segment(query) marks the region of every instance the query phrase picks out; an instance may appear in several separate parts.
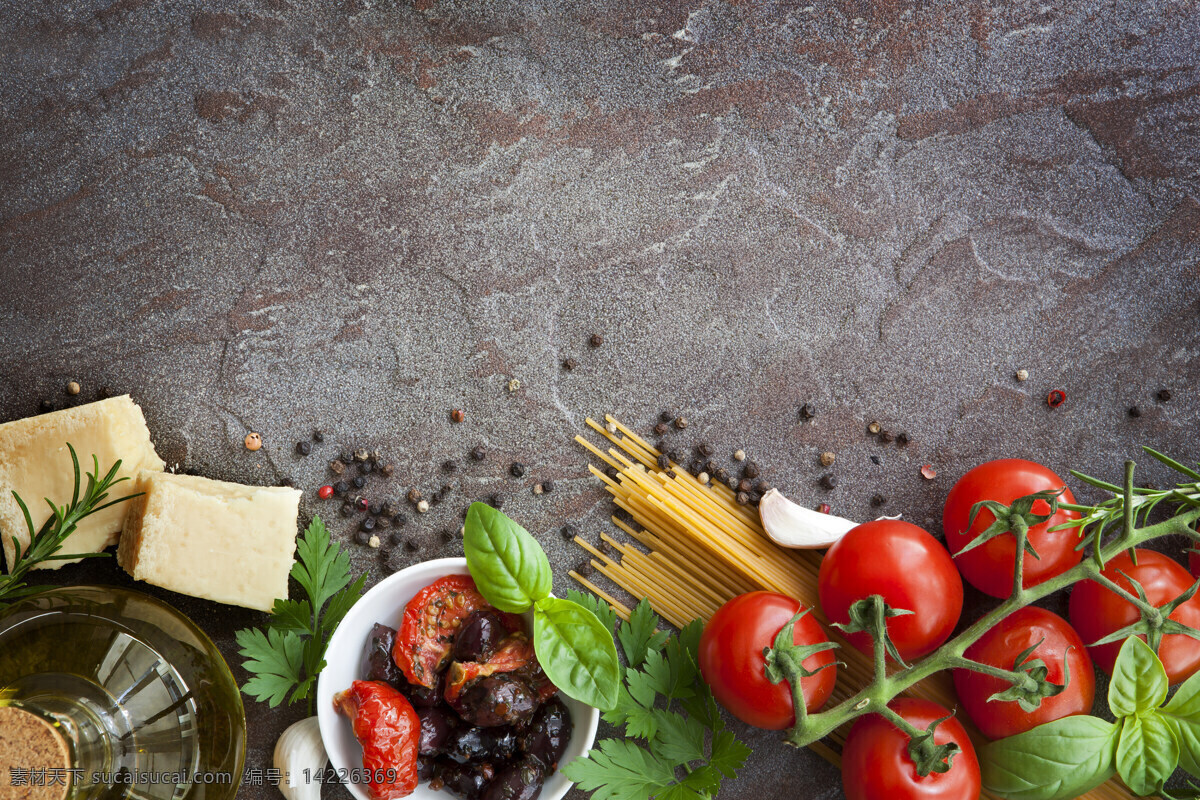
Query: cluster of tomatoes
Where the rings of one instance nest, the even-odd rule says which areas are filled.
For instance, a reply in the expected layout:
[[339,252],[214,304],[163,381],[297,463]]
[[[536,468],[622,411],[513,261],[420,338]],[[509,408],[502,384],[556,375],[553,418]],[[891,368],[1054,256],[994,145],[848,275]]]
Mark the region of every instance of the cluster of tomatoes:
[[[1008,597],[1014,581],[1016,537],[1007,532],[961,553],[996,518],[984,507],[968,525],[973,506],[985,500],[1005,505],[1038,492],[1062,490],[1061,501],[1073,505],[1074,499],[1056,473],[1032,461],[1005,459],[982,464],[962,477],[948,495],[943,516],[946,547],[919,526],[898,520],[875,520],[852,529],[826,553],[819,574],[820,609],[830,623],[847,624],[852,604],[879,594],[890,608],[912,612],[887,619],[887,632],[900,658],[908,663],[934,652],[949,638],[959,623],[963,602],[963,579],[990,596]],[[1110,674],[1122,642],[1087,646],[1140,620],[1139,608],[1098,582],[1088,580],[1075,585],[1069,603],[1070,622],[1043,608],[1027,606],[1007,616],[965,651],[967,660],[1014,672],[1036,659],[1047,669],[1043,680],[1066,688],[1028,712],[1017,702],[990,699],[1012,685],[1002,678],[967,669],[953,670],[960,711],[989,739],[1004,738],[1069,715],[1090,713],[1095,696],[1094,664]],[[801,606],[796,600],[775,593],[757,592],[733,598],[714,615],[704,630],[700,654],[702,672],[719,702],[742,721],[760,728],[782,730],[795,724],[792,692],[786,683],[773,684],[765,675],[765,652]],[[946,771],[920,775],[909,753],[909,736],[883,716],[868,713],[854,723],[843,749],[842,773],[848,800],[975,800],[981,788],[979,763],[965,726],[954,716],[936,726],[935,744],[956,743],[961,749]],[[1138,550],[1135,562],[1127,553],[1110,560],[1103,575],[1134,594],[1131,578],[1140,584],[1149,603],[1159,607],[1182,594],[1192,585],[1192,575],[1174,560],[1157,552]],[[1048,519],[1029,528],[1028,541],[1039,556],[1024,559],[1023,581],[1026,588],[1041,584],[1078,564],[1082,556],[1077,528],[1051,529],[1079,518],[1074,511],[1059,509]],[[800,680],[807,711],[815,712],[828,700],[836,680],[835,654],[827,650],[811,654],[802,664],[812,674]],[[1184,635],[1166,635],[1158,651],[1173,685],[1200,669],[1200,643]],[[897,698],[890,709],[918,730],[951,715],[951,711],[925,699]],[[795,645],[815,645],[829,640],[813,614],[805,614],[794,626]],[[1200,596],[1180,605],[1169,618],[1200,628]],[[851,645],[871,653],[874,639],[863,631],[846,636]],[[1033,505],[1032,514],[1049,515],[1050,505],[1041,499]],[[1200,560],[1192,553],[1191,572],[1200,574]]]

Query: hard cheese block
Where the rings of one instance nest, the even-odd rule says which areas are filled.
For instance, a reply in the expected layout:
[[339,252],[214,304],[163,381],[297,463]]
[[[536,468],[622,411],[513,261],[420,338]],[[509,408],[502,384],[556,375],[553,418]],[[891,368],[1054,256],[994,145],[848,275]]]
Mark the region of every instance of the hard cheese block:
[[[93,454],[98,458],[102,476],[118,458],[122,463],[118,475],[132,477],[142,470],[161,471],[165,465],[155,451],[142,411],[127,394],[0,425],[0,526],[6,563],[10,571],[15,559],[14,535],[24,550],[29,544],[27,524],[11,492],[16,491],[28,507],[36,530],[51,516],[45,498],[59,505],[69,504],[73,489],[73,469],[67,444],[74,446],[81,466],[81,489],[87,485],[85,473],[93,469]],[[98,552],[116,542],[129,507],[128,501],[103,509],[82,520],[61,550],[61,554]],[[117,484],[110,493],[109,500],[134,492],[131,480]],[[44,568],[58,568],[71,561],[44,561]]]
[[136,489],[146,494],[133,500],[118,550],[118,563],[136,579],[191,596],[269,612],[275,599],[288,597],[288,577],[294,558],[300,490],[278,487],[253,487],[199,477],[147,471],[139,475]]

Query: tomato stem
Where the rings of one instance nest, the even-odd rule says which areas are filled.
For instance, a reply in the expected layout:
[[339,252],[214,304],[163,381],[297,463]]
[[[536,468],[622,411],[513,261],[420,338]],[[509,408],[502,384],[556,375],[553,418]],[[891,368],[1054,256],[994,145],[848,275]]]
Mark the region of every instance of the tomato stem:
[[[968,669],[1001,678],[1015,684],[1024,682],[1027,674],[995,669],[963,657],[965,650],[1006,617],[1021,608],[1083,580],[1097,580],[1108,585],[1100,574],[1104,564],[1123,551],[1166,536],[1181,535],[1195,541],[1199,537],[1193,526],[1200,518],[1200,507],[1181,499],[1184,509],[1174,516],[1155,524],[1136,528],[1134,510],[1144,504],[1133,487],[1134,462],[1128,461],[1125,466],[1124,484],[1117,498],[1124,525],[1119,535],[1106,545],[1095,535],[1093,545],[1095,558],[1085,558],[1079,564],[1049,580],[1029,588],[1023,587],[1024,531],[1019,524],[1012,532],[1017,539],[1012,595],[1006,600],[923,660],[886,676],[886,663],[880,668],[880,652],[885,643],[884,637],[874,637],[875,678],[870,685],[828,710],[803,715],[797,712],[796,723],[787,734],[787,742],[797,746],[806,746],[830,734],[838,728],[867,713],[881,713],[892,719],[887,703],[917,683],[938,672],[955,668]],[[1111,519],[1117,512],[1116,504],[1111,500],[1097,507],[1079,507],[1085,518],[1071,524],[1082,529],[1104,518]],[[1118,593],[1141,607],[1126,591]],[[1163,500],[1171,493],[1163,493]]]

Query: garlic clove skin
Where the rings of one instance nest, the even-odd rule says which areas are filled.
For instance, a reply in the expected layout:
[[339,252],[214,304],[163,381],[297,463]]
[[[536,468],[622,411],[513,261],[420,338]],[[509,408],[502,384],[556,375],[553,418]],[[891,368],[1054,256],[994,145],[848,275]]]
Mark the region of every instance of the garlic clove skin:
[[766,533],[775,543],[785,548],[802,549],[820,549],[830,547],[859,523],[832,515],[805,508],[791,501],[776,489],[771,489],[762,496],[759,506],[759,514]]
[[[283,732],[276,744],[273,760],[275,768],[280,771],[281,777],[278,788],[287,800],[320,800],[322,783],[315,774],[328,764],[328,757],[319,730],[318,717],[313,716],[293,724]],[[309,770],[309,781],[305,776],[305,769]]]

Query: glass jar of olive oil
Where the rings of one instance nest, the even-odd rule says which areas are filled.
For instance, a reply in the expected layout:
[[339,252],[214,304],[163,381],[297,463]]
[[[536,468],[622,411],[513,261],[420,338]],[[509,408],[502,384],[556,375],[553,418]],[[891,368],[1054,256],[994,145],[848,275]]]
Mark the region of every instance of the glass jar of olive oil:
[[[238,688],[222,657],[207,636],[175,609],[143,593],[112,587],[86,586],[58,588],[26,598],[0,612],[0,708],[14,708],[40,719],[58,734],[67,766],[60,769],[6,762],[0,749],[0,789],[17,789],[13,796],[43,796],[87,800],[232,800],[241,781],[245,753],[245,719]],[[49,783],[64,787],[60,793],[33,790]]]

